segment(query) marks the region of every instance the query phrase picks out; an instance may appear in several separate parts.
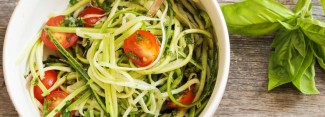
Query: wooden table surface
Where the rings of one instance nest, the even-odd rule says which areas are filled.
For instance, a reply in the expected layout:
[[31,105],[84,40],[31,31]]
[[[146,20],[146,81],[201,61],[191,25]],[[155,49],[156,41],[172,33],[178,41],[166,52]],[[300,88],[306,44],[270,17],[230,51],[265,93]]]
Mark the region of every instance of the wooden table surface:
[[[317,95],[303,95],[290,84],[279,87],[272,91],[268,92],[267,89],[267,84],[268,80],[267,75],[268,60],[271,50],[270,46],[273,36],[257,37],[254,38],[235,35],[230,35],[231,49],[231,64],[228,82],[223,98],[215,115],[219,117],[237,116],[239,117],[246,116],[250,117],[255,116],[301,116],[316,117],[325,116],[325,71],[318,66],[316,68],[316,84],[321,94]],[[0,0],[0,55],[2,59],[2,48],[7,25],[14,8],[17,4],[19,0]],[[0,63],[0,117],[14,117],[18,115],[14,108],[8,95],[3,76],[2,65],[2,60]],[[315,0],[313,2],[314,7],[313,10],[313,15],[318,19],[325,19],[325,17],[321,5]],[[280,2],[287,5],[292,8],[296,1],[297,0],[280,0]],[[222,4],[241,0],[218,0],[218,2]]]

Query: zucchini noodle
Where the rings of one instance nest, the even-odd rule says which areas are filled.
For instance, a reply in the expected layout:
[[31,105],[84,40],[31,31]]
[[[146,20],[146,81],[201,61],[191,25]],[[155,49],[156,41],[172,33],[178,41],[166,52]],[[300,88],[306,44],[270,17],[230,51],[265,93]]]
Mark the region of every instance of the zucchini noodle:
[[[215,40],[214,31],[207,13],[199,8],[194,1],[184,0],[166,0],[153,18],[145,15],[155,0],[76,0],[74,4],[70,4],[62,14],[65,18],[62,25],[58,26],[49,25],[45,24],[40,32],[31,43],[25,51],[29,53],[27,57],[28,71],[28,81],[27,86],[34,103],[38,108],[42,116],[49,117],[56,116],[60,111],[62,115],[85,116],[90,117],[99,116],[103,117],[107,116],[116,117],[121,116],[126,117],[167,116],[198,116],[208,101],[213,89],[216,80],[218,59],[217,52],[218,49]],[[152,61],[146,65],[141,65],[135,61],[142,55],[133,55],[126,52],[126,41],[130,39],[133,35],[144,36],[137,31],[145,31],[152,34],[159,47],[157,53]],[[47,101],[54,91],[64,92],[68,94],[63,99],[56,103],[55,107],[49,109],[48,104],[54,104]],[[58,34],[75,34],[78,38],[77,42],[69,47],[63,44]],[[48,71],[54,71],[58,74],[50,88],[44,80],[48,78]],[[101,14],[92,13],[81,16],[86,9],[94,7],[104,12]],[[50,41],[58,50],[52,50],[48,49],[48,43],[44,42],[44,36],[43,32],[47,34]],[[41,103],[35,93],[35,87],[39,87],[41,94],[45,101]],[[88,20],[95,17],[99,19],[92,24],[87,26]],[[146,40],[150,39],[146,37],[137,37],[136,41]],[[152,47],[147,50],[136,50],[146,53],[151,52]],[[18,64],[22,61],[23,57],[19,57]],[[191,102],[184,102],[184,97]],[[146,43],[148,47],[153,43]],[[68,41],[72,40],[69,36]]]

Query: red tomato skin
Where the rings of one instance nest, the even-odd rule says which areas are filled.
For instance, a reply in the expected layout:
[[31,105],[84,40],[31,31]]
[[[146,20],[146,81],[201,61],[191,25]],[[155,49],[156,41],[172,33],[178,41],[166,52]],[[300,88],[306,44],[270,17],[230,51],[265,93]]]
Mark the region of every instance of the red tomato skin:
[[48,96],[47,95],[45,99],[49,102],[50,102],[49,105],[49,111],[52,111],[63,99],[64,101],[64,97],[65,99],[69,94],[63,91],[55,91],[51,92]]
[[[69,94],[63,91],[54,91],[52,92],[44,99],[49,102],[48,107],[49,111],[52,111],[63,99],[64,101],[64,97],[65,99]],[[60,111],[54,116],[56,117],[60,117],[61,113],[61,111]]]
[[47,21],[46,25],[51,26],[61,26],[62,22],[64,21],[65,17],[64,15],[60,15],[58,16],[52,17]]
[[82,17],[84,17],[89,14],[100,15],[106,14],[104,13],[106,12],[102,9],[98,7],[90,6],[92,7],[89,7],[85,9],[80,13],[79,17],[80,17],[83,18],[83,19],[85,22],[84,26],[87,27],[93,27],[92,25],[96,24],[103,16],[97,17],[99,16],[95,17],[84,18]]
[[[190,104],[194,101],[195,95],[193,92],[188,89],[187,89],[184,94],[180,96],[177,100],[179,102],[183,104],[187,104],[186,105]],[[172,101],[168,101],[167,104],[168,107],[171,108],[184,108],[180,106],[178,106],[174,103]]]
[[[49,111],[52,111],[60,102],[66,98],[69,94],[63,91],[54,91],[50,93],[45,99],[50,102],[49,107],[48,106]],[[61,111],[58,111],[55,116],[56,117],[60,117],[62,113]],[[76,111],[72,110],[74,111],[71,111],[71,113],[70,117],[73,117]],[[74,101],[74,99],[71,100]]]
[[75,115],[76,111],[74,110],[72,110],[71,113],[70,117],[73,117]]
[[[41,81],[47,89],[48,89],[54,85],[57,80],[57,75],[58,75],[55,71],[51,70],[47,71],[46,70],[44,78]],[[34,95],[37,100],[43,104],[44,100],[44,96],[43,98],[42,93],[43,93],[39,86],[35,85],[37,86],[34,86]]]
[[[59,40],[60,43],[64,48],[68,48],[72,46],[77,42],[79,37],[75,34],[71,33],[66,33],[54,32],[56,33],[52,33],[57,40]],[[57,48],[51,40],[49,36],[48,37],[48,33],[44,30],[42,32],[41,38],[45,45],[49,48],[53,50],[58,50]]]
[[[124,52],[128,55],[131,51],[132,55],[133,55],[137,57],[138,59],[131,58],[129,57],[132,61],[132,62],[141,67],[143,67],[147,66],[153,62],[157,57],[159,53],[160,47],[160,45],[157,40],[155,36],[151,33],[147,31],[142,30],[138,30],[133,34],[131,36],[124,40]],[[138,40],[138,36],[142,36],[142,40]]]
[[[77,42],[79,37],[75,34],[71,33],[64,33],[56,32],[51,34],[53,34],[53,35],[60,43],[64,48],[68,48],[72,46]],[[51,40],[46,31],[44,30],[43,30],[41,35],[41,39],[47,47],[53,50],[57,50],[56,46],[54,44]],[[52,17],[47,21],[46,25],[51,26],[61,26],[61,25],[64,20],[65,16],[61,15],[53,17]]]

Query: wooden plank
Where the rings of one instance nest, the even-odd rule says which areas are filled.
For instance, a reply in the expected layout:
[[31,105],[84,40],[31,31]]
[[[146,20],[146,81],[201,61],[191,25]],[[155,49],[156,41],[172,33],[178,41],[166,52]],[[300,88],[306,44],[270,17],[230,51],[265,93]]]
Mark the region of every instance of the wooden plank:
[[0,21],[0,27],[6,27],[9,21],[11,15],[15,6],[16,6],[18,0],[0,0],[0,18],[1,16]]
[[[7,92],[7,89],[5,85],[3,74],[2,59],[0,61],[0,117],[17,117],[18,115],[11,101]],[[0,41],[0,58],[2,58],[2,53],[4,38],[6,30],[9,20],[14,8],[16,5],[18,0],[0,0]]]
[[317,87],[321,93],[320,95],[303,95],[290,84],[279,87],[272,91],[268,92],[267,87],[267,73],[268,59],[271,50],[270,45],[272,41],[272,37],[255,38],[238,36],[231,35],[231,64],[229,78],[225,93],[218,110],[215,115],[219,117],[234,116],[240,117],[253,116],[318,116],[325,115],[324,108],[325,110],[325,79],[324,81],[325,74],[317,65],[316,75]]

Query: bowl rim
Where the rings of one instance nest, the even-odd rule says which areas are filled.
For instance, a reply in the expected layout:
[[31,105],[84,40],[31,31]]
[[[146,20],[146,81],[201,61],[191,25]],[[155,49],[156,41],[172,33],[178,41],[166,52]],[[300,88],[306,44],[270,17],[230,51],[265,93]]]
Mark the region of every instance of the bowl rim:
[[8,24],[7,27],[4,40],[3,50],[2,54],[3,53],[2,59],[3,61],[2,63],[3,67],[3,71],[4,79],[7,91],[11,101],[14,106],[14,107],[20,117],[21,116],[23,115],[19,114],[23,112],[23,109],[19,107],[19,102],[14,100],[14,96],[16,96],[16,95],[13,91],[12,93],[13,86],[12,86],[8,84],[9,80],[8,71],[6,61],[7,61],[6,56],[8,43],[9,37],[8,35],[10,35],[10,29],[11,31],[15,22],[14,20],[17,16],[19,14],[17,13],[22,11],[22,7],[23,3],[24,0],[19,0],[12,13]]
[[[228,78],[229,73],[230,61],[230,46],[228,30],[226,24],[223,14],[217,1],[218,0],[199,0],[202,1],[206,1],[201,3],[206,7],[204,8],[211,8],[214,10],[206,10],[210,18],[210,19],[214,19],[210,17],[217,17],[217,19],[211,21],[213,24],[214,30],[217,37],[218,43],[218,54],[223,53],[222,56],[218,56],[218,69],[217,80],[215,84],[215,86],[207,105],[201,113],[200,116],[205,117],[212,117],[215,113],[220,104],[222,98],[225,90]],[[208,7],[210,6],[216,6],[214,7]],[[212,12],[215,11],[217,12]],[[214,27],[217,26],[219,27]],[[222,38],[224,39],[219,39]]]
[[[211,20],[215,27],[215,23],[220,24],[221,24],[219,28],[222,29],[221,33],[222,33],[220,38],[224,38],[220,42],[218,38],[218,55],[220,52],[224,53],[222,58],[220,55],[218,58],[218,73],[217,80],[215,85],[214,90],[210,98],[208,103],[200,115],[201,116],[213,116],[217,109],[223,96],[227,82],[228,78],[230,63],[230,47],[229,36],[226,24],[221,10],[217,1],[218,0],[199,0],[202,1],[206,1],[204,2],[203,2],[203,6],[208,6],[206,5],[211,4],[216,7],[211,7],[217,12],[212,14],[217,16],[219,19],[219,23],[215,20]],[[3,62],[3,71],[4,79],[9,96],[15,108],[19,115],[20,116],[26,116],[21,113],[25,113],[26,109],[24,109],[21,105],[18,100],[15,100],[15,96],[19,96],[14,92],[14,84],[10,83],[9,82],[10,78],[9,77],[9,72],[8,66],[10,66],[10,64],[6,64],[8,58],[6,56],[9,51],[7,51],[7,49],[9,45],[9,38],[12,34],[11,29],[15,29],[14,24],[16,23],[15,19],[20,17],[22,16],[18,16],[20,12],[23,12],[23,7],[27,2],[28,4],[27,0],[19,0],[12,14],[8,24],[4,40],[3,51],[3,58],[2,56]],[[208,12],[209,16],[211,16],[212,12]],[[220,62],[224,62],[221,65]],[[219,35],[217,35],[218,37],[219,39]],[[219,69],[222,68],[224,69]],[[208,107],[210,108],[205,108]]]

